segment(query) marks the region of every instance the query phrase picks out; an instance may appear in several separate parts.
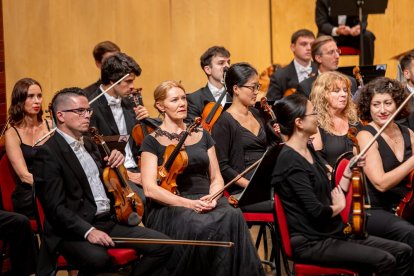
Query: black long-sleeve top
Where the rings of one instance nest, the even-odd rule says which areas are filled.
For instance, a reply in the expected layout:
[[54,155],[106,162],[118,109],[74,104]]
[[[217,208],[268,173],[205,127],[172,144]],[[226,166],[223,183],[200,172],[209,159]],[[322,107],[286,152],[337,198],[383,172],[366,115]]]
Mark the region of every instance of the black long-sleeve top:
[[300,235],[312,240],[330,237],[335,237],[339,238],[344,236],[342,232],[344,225],[339,215],[332,217],[331,198],[331,186],[322,161],[312,149],[313,164],[310,163],[302,156],[292,148],[286,144],[279,155],[272,177],[272,184],[282,200],[283,205],[287,218],[289,230],[291,236]]

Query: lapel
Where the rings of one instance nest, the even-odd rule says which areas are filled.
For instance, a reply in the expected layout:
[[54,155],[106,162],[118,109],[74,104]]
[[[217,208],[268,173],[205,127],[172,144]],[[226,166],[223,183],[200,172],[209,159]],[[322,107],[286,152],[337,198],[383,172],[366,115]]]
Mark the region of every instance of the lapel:
[[204,96],[202,97],[203,103],[205,106],[206,102],[215,102],[215,99],[208,87],[208,85],[207,85],[202,89],[201,94]]
[[[294,61],[292,59],[292,62],[288,65],[287,70],[287,75],[288,79],[292,80],[296,83],[299,83],[298,74],[294,65]],[[291,87],[286,87],[286,89],[290,88]]]
[[[127,133],[131,135],[134,127],[137,122],[135,118],[135,113],[133,110],[132,106],[127,101],[125,98],[123,98],[121,104],[124,116],[125,121],[126,123]],[[129,139],[128,141],[130,145],[131,148],[131,150],[134,142],[133,139]]]
[[87,196],[91,202],[95,202],[87,177],[80,163],[75,154],[69,145],[59,133],[54,133],[53,140],[57,147],[59,153],[59,150],[62,154],[63,159],[62,162],[66,163],[66,167],[70,169],[72,173],[78,180],[81,185]]
[[316,76],[318,73],[318,67],[316,63],[312,61],[311,60],[312,74],[313,72]]
[[119,136],[119,131],[114,118],[112,112],[111,108],[109,106],[105,96],[103,94],[103,96],[99,98],[97,104],[98,102],[97,107],[102,115],[104,122],[106,122],[109,127],[114,134],[118,134]]

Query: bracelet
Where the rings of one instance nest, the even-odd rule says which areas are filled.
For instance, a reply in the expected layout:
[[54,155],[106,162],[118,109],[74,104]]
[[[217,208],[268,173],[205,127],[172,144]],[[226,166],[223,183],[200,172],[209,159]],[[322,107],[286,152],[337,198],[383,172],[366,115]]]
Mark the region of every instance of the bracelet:
[[346,176],[344,173],[342,177],[346,179],[351,180],[351,177],[353,176]]

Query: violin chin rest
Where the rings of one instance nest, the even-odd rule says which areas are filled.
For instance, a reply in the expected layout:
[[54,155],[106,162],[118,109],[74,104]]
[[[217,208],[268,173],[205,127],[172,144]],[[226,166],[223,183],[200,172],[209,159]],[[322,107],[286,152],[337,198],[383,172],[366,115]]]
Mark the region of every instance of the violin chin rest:
[[129,215],[128,220],[128,225],[132,226],[136,226],[141,222],[141,218],[140,217],[136,212],[133,212]]

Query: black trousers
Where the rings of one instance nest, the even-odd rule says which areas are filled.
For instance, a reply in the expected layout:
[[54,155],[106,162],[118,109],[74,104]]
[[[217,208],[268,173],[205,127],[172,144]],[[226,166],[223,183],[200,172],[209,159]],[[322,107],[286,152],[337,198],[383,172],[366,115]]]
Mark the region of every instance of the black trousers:
[[[59,245],[59,252],[66,258],[69,263],[79,267],[81,272],[85,275],[89,275],[100,272],[107,272],[111,266],[111,261],[110,257],[107,253],[107,248],[99,245],[92,244],[85,240],[76,241],[66,240]],[[170,256],[173,249],[171,245],[151,244],[136,244],[132,245],[119,246],[119,247],[132,248],[136,250],[138,254],[143,254],[143,256],[132,275],[157,275],[161,273],[163,265]],[[126,226],[117,224],[111,220],[106,218],[92,223],[96,229],[106,232],[109,236],[114,237],[143,238],[170,239],[166,235],[151,229],[138,226]]]
[[29,275],[35,273],[37,258],[37,252],[34,237],[29,219],[25,216],[17,213],[13,213],[0,210],[0,239],[7,241],[10,247],[10,258],[12,275],[21,276]]
[[410,247],[406,244],[373,236],[369,236],[365,239],[358,240],[350,239],[341,239],[329,238],[321,240],[312,241],[302,236],[295,236],[291,238],[294,257],[298,261],[306,263],[318,264],[322,266],[346,268],[357,272],[361,275],[372,275],[373,272],[376,275],[407,275],[411,265],[412,251]]
[[[374,48],[375,35],[371,32],[367,30],[366,30],[364,34],[363,33],[364,51],[363,50],[364,57],[363,59],[364,65],[373,65],[374,58],[374,54],[375,46]],[[338,46],[348,46],[360,49],[360,38],[359,36],[353,37],[355,36],[338,36],[333,38],[336,40]]]
[[[367,228],[368,232],[374,235],[382,237],[388,239],[405,243],[409,245],[414,251],[414,225],[405,220],[404,220],[390,212],[380,209],[370,209],[369,212],[369,216],[367,222]],[[410,275],[414,275],[414,255],[413,257],[411,271]]]

